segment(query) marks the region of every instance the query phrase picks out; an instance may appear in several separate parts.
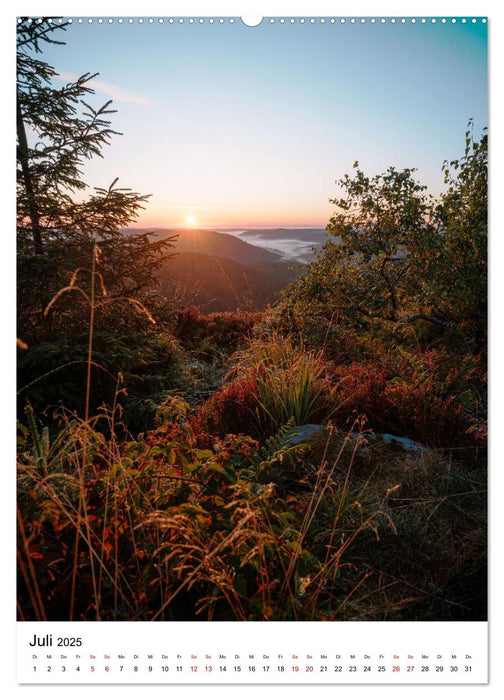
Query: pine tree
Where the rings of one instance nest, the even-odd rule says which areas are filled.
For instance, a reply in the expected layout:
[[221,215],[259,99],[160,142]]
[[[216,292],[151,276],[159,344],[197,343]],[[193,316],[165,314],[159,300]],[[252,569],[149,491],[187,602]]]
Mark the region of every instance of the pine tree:
[[110,100],[97,109],[90,105],[89,98],[94,92],[89,82],[98,75],[87,73],[61,87],[55,87],[56,70],[40,58],[44,44],[65,44],[57,38],[69,25],[50,18],[37,19],[20,18],[17,29],[17,180],[18,184],[17,205],[19,335],[27,340],[35,334],[39,336],[43,323],[42,312],[53,294],[67,283],[76,267],[89,267],[94,245],[98,244],[102,251],[102,274],[108,293],[116,296],[133,295],[146,302],[155,288],[156,272],[167,257],[170,239],[156,241],[146,234],[125,236],[121,229],[135,219],[149,197],[117,186],[117,177],[109,187],[95,187],[91,195],[85,196],[88,185],[83,178],[83,165],[92,157],[102,157],[102,150],[118,132],[113,131],[109,118],[114,112]]
[[[83,175],[86,160],[103,156],[102,151],[118,133],[111,128],[110,116],[114,113],[110,101],[97,108],[91,105],[94,92],[91,81],[97,74],[86,73],[60,87],[56,69],[40,58],[44,48],[51,44],[65,44],[59,38],[69,26],[60,20],[20,18],[17,28],[17,248],[19,367],[20,408],[29,400],[37,410],[59,403],[70,409],[82,410],[86,361],[88,354],[89,299],[96,293],[106,293],[106,303],[96,304],[97,312],[94,318],[93,356],[101,368],[93,377],[91,402],[93,410],[114,395],[118,373],[140,386],[139,395],[149,401],[153,391],[162,392],[169,388],[171,365],[174,361],[165,332],[172,310],[166,299],[161,296],[157,272],[169,256],[173,238],[157,240],[149,233],[124,232],[150,197],[117,186],[117,177],[109,186],[90,189]],[[82,293],[62,294],[45,314],[51,300],[68,286],[80,287]],[[156,319],[156,327],[149,321],[152,316]],[[137,313],[140,307],[149,313]]]

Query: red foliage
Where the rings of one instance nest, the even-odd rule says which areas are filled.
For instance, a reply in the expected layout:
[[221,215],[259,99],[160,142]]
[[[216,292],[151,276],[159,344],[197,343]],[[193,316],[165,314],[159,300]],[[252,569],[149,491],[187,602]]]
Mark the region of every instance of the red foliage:
[[244,433],[253,437],[259,437],[254,419],[255,411],[257,404],[257,386],[254,376],[245,378],[238,378],[224,385],[222,389],[216,392],[204,403],[198,408],[192,422],[195,434],[200,436],[204,433],[222,437],[229,433],[237,434]]
[[362,414],[366,416],[368,427],[378,432],[388,432],[407,437],[432,446],[449,446],[460,440],[464,434],[470,436],[472,432],[467,430],[474,418],[461,401],[461,395],[470,385],[471,380],[478,381],[478,357],[456,358],[436,349],[411,354],[407,357],[399,355],[394,360],[379,358],[372,362],[353,363],[348,366],[339,368],[339,374],[343,378],[340,395],[344,402],[335,416],[340,419]]
[[258,312],[218,312],[205,315],[200,313],[196,307],[188,307],[178,313],[175,330],[175,334],[180,340],[186,349],[199,349],[202,344],[207,348],[212,346],[222,351],[231,352],[237,348],[243,339],[250,335],[253,326],[261,320],[263,314]]

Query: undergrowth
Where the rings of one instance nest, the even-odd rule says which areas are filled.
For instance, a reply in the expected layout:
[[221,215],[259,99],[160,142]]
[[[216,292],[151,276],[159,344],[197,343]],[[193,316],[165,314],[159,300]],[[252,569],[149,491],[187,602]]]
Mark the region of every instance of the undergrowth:
[[[121,358],[130,353],[126,377],[107,369],[109,405],[99,405],[102,351],[106,335],[93,332],[94,310],[100,308],[92,297],[87,352],[78,399],[85,397],[84,419],[72,406],[54,408],[49,420],[28,402],[19,425],[18,478],[18,615],[20,620],[471,620],[486,619],[486,484],[485,461],[486,373],[482,356],[438,347],[378,342],[357,360],[334,354],[327,343],[316,349],[309,334],[280,332],[252,315],[221,314],[205,320],[193,310],[179,317],[178,337],[158,332],[142,339],[143,349],[137,353],[135,342],[116,347]],[[379,437],[384,431],[421,442],[410,452]],[[68,374],[75,383],[78,374],[73,365]]]
[[[261,445],[249,436],[228,434],[208,447],[201,444],[192,427],[189,406],[174,396],[159,408],[157,427],[137,439],[118,440],[115,435],[116,411],[104,411],[88,421],[62,415],[60,432],[54,440],[38,423],[29,407],[21,430],[18,475],[19,568],[19,619],[178,620],[202,619],[229,620],[409,619],[413,604],[443,600],[443,586],[470,561],[485,565],[478,555],[484,535],[484,482],[474,474],[469,478],[455,463],[434,452],[408,456],[362,437],[359,424],[346,434],[330,426],[309,444],[288,445],[288,427]],[[442,607],[445,618],[452,619],[464,604],[449,600]],[[465,620],[483,615],[481,609],[465,605]],[[99,419],[108,421],[110,438],[95,429]]]

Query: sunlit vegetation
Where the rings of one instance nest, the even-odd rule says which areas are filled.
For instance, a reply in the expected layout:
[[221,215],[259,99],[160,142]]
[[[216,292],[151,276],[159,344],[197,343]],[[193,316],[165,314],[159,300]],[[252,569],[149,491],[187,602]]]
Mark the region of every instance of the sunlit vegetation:
[[[476,140],[469,126],[463,158],[445,165],[447,191],[438,201],[428,197],[411,170],[387,172],[369,179],[360,169],[339,181],[344,194],[333,203],[338,210],[327,226],[328,237],[318,256],[268,309],[243,308],[210,314],[186,301],[161,295],[158,271],[170,267],[171,240],[122,233],[146,198],[112,186],[84,201],[72,199],[72,193],[83,188],[79,168],[83,159],[99,154],[111,135],[108,106],[96,111],[80,103],[91,92],[85,76],[58,91],[51,91],[52,68],[32,56],[55,36],[48,26],[20,23],[18,99],[19,175],[18,218],[19,407],[18,472],[18,617],[27,620],[486,620],[486,133]],[[36,144],[26,140],[27,126],[40,136]],[[75,135],[70,151],[63,133]]]

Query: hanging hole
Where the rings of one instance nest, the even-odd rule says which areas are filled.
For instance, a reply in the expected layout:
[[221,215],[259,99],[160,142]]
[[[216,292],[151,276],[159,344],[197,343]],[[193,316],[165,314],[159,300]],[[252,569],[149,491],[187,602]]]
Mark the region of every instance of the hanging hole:
[[241,19],[243,23],[247,26],[252,27],[258,26],[262,21],[263,17],[242,17]]

